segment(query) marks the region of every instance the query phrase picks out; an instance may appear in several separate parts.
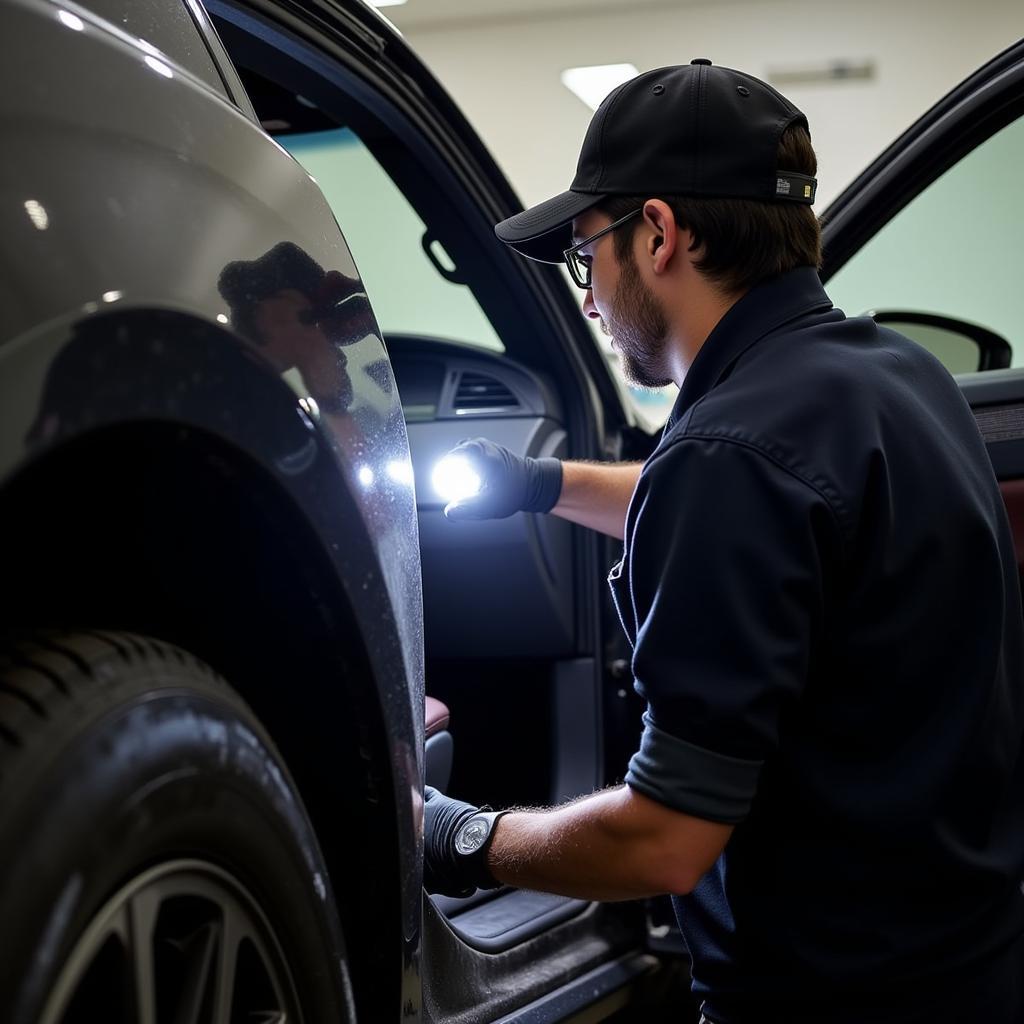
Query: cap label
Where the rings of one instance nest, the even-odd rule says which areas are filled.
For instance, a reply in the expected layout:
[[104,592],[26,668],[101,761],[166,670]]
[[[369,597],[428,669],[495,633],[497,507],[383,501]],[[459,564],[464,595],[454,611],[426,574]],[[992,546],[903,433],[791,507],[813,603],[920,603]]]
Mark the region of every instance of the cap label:
[[775,189],[775,197],[810,205],[814,201],[817,183],[815,178],[802,174],[781,169],[777,173]]

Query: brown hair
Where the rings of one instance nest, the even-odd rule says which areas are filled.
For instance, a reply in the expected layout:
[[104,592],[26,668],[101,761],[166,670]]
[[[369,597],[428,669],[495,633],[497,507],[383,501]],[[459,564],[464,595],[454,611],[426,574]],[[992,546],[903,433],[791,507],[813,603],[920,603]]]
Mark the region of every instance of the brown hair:
[[[810,205],[790,202],[773,202],[731,198],[699,198],[668,195],[609,197],[599,207],[614,220],[640,207],[650,198],[661,199],[669,205],[679,226],[691,230],[693,237],[692,252],[703,247],[703,255],[695,264],[697,269],[728,294],[743,292],[763,281],[800,266],[821,267],[820,224]],[[777,167],[814,177],[818,166],[808,131],[801,125],[791,125],[780,137]],[[616,255],[621,262],[631,257],[633,233],[638,221],[633,221],[628,230],[615,232]]]

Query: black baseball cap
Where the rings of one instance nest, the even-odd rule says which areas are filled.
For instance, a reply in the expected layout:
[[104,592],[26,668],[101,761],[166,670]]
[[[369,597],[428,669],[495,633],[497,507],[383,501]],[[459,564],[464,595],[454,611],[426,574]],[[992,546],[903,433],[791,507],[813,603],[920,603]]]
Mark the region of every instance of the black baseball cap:
[[592,119],[581,149],[576,175],[569,190],[499,223],[494,229],[498,238],[526,257],[543,262],[561,263],[563,251],[572,245],[572,219],[611,196],[639,194],[737,198],[810,204],[815,200],[816,179],[776,167],[779,138],[792,123],[807,126],[806,116],[771,86],[745,73],[713,65],[700,57],[689,64],[647,71],[618,87],[605,98]]

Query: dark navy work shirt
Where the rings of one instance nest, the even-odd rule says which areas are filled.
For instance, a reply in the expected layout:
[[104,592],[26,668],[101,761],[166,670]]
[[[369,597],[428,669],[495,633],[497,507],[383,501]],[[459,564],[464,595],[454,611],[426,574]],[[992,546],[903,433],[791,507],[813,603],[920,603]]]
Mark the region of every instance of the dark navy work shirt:
[[1018,574],[1004,505],[972,413],[949,373],[926,351],[866,318],[848,319],[832,306],[812,268],[801,268],[751,290],[721,319],[692,364],[658,448],[644,466],[627,518],[625,555],[609,578],[633,652],[634,686],[647,703],[641,749],[630,762],[626,784],[671,808],[736,827],[719,861],[690,895],[677,899],[677,914],[693,960],[694,987],[709,1018],[727,1024],[781,1020],[826,1022],[947,1021],[1010,1022],[1008,951],[1024,930],[1024,635]]

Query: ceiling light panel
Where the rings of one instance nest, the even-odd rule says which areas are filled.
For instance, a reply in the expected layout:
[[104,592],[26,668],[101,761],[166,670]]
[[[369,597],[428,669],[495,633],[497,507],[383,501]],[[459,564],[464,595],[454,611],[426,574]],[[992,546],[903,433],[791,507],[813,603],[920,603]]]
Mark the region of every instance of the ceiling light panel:
[[621,63],[614,64],[568,68],[561,73],[561,80],[563,84],[593,110],[597,109],[602,101],[613,89],[638,75],[638,69],[632,64]]

